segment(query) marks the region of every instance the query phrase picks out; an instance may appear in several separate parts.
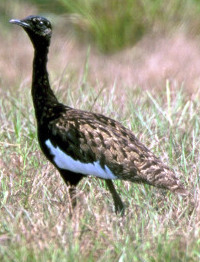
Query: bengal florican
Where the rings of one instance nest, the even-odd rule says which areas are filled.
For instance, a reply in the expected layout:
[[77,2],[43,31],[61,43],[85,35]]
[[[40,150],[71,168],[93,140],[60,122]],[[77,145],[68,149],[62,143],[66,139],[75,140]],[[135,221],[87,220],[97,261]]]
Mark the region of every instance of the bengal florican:
[[124,206],[112,183],[112,179],[118,179],[147,184],[166,189],[185,195],[187,192],[182,184],[173,171],[151,152],[137,139],[133,133],[118,122],[112,119],[100,114],[78,110],[62,104],[57,99],[50,86],[47,69],[47,58],[52,32],[51,24],[46,18],[38,16],[29,16],[24,19],[20,20],[13,19],[9,21],[20,26],[26,31],[32,42],[34,49],[33,71],[32,82],[32,96],[37,123],[37,129],[39,144],[44,154],[51,163],[57,168],[68,187],[73,207],[76,202],[76,186],[83,177],[90,176],[94,176],[105,180],[113,198],[116,212],[124,212]]

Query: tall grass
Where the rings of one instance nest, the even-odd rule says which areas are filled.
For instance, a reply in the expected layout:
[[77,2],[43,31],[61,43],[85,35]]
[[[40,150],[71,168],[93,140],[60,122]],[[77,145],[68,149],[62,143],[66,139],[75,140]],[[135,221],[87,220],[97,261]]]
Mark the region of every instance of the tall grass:
[[37,3],[39,8],[46,12],[48,8],[51,12],[66,13],[69,15],[67,20],[71,21],[77,34],[83,42],[83,38],[84,38],[93,42],[102,52],[114,52],[128,46],[133,46],[145,34],[150,31],[165,32],[181,27],[188,32],[198,33],[200,25],[199,15],[200,11],[200,2],[193,0],[171,0],[167,1],[157,0],[153,1],[145,0],[104,0],[100,1],[96,0],[63,0],[51,1],[47,0],[41,4],[41,2],[36,0],[31,1]]
[[[56,171],[45,159],[39,149],[35,133],[34,114],[30,99],[29,89],[27,84],[19,86],[17,98],[8,93],[6,99],[1,99],[1,137],[0,204],[1,211],[0,222],[0,261],[136,261],[197,261],[200,256],[199,248],[200,240],[199,221],[200,215],[198,207],[192,209],[189,202],[175,196],[168,192],[147,186],[117,181],[116,186],[126,205],[126,212],[123,218],[114,214],[112,198],[105,188],[103,181],[90,178],[83,180],[79,187],[78,205],[72,218],[69,217],[69,206],[67,189]],[[126,102],[122,111],[115,103],[121,101],[114,86],[112,90],[104,90],[95,103],[91,98],[97,96],[85,77],[84,99],[80,100],[83,90],[75,91],[69,87],[68,95],[64,97],[59,94],[61,100],[70,106],[74,106],[74,101],[79,101],[79,108],[88,109],[92,106],[95,111],[101,107],[100,112],[109,116],[113,114],[113,109],[120,118],[120,121],[133,130],[135,134],[157,154],[162,156],[163,161],[170,164],[180,176],[182,180],[191,191],[195,198],[198,198],[199,155],[200,130],[199,121],[199,108],[196,100],[190,101],[181,89],[177,94],[171,91],[170,84],[166,84],[166,92],[157,94],[151,92],[143,93],[133,89],[127,89]],[[111,100],[111,96],[116,98]]]

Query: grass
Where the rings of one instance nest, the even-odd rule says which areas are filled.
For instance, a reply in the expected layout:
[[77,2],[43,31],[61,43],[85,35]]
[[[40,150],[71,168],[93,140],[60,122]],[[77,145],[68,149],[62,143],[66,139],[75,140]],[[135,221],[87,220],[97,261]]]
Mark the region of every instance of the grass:
[[71,24],[75,33],[82,43],[84,38],[87,42],[94,43],[99,50],[105,53],[112,53],[124,48],[132,46],[140,40],[143,36],[149,32],[156,32],[157,34],[176,30],[180,28],[190,33],[199,33],[199,28],[200,22],[199,18],[200,6],[199,2],[195,0],[171,0],[167,1],[157,0],[153,1],[145,0],[123,0],[123,4],[121,0],[104,0],[100,1],[96,0],[58,0],[54,1],[46,0],[42,2],[38,0],[28,0],[38,6],[39,9],[43,12],[47,12],[47,10],[54,13],[57,12],[62,18],[62,14],[67,14],[62,21],[63,25],[63,30],[65,33],[66,21],[69,28],[69,21]]
[[[6,98],[1,100],[1,174],[0,195],[1,199],[0,234],[0,253],[1,261],[145,261],[198,261],[200,254],[199,210],[197,206],[190,214],[190,205],[172,194],[147,186],[117,181],[116,185],[127,207],[126,214],[123,218],[114,214],[112,200],[102,181],[93,179],[84,179],[79,186],[79,202],[71,220],[69,216],[68,194],[65,186],[55,169],[46,161],[39,149],[35,133],[34,113],[32,108],[29,88],[27,84],[17,87],[17,97],[8,92]],[[100,107],[100,112],[109,116],[114,114],[116,118],[133,130],[135,134],[157,154],[162,156],[163,160],[173,166],[177,173],[182,173],[181,178],[194,194],[198,204],[199,148],[199,109],[196,100],[189,100],[182,89],[177,94],[170,89],[171,84],[167,83],[165,92],[160,93],[155,96],[154,92],[141,93],[138,89],[127,88],[126,102],[122,110],[117,105],[116,101],[122,99],[118,96],[116,86],[111,90],[103,90],[94,104],[96,86],[92,89],[87,80],[84,70],[84,98],[80,100],[83,93],[82,89],[75,91],[69,87],[67,96],[62,96],[62,92],[57,90],[61,100],[74,107],[74,101],[79,101],[79,107],[88,110],[93,106],[93,111]]]
[[[77,207],[72,218],[69,217],[69,206],[67,189],[59,175],[41,153],[36,139],[36,127],[30,92],[31,63],[33,54],[33,50],[27,37],[22,31],[15,28],[11,33],[7,32],[8,38],[2,38],[0,52],[2,58],[0,62],[1,83],[0,96],[0,251],[0,262],[17,261],[21,262],[32,261],[115,261],[123,262],[130,261],[170,261],[200,261],[200,224],[199,191],[200,157],[199,153],[200,137],[199,89],[189,96],[187,86],[168,80],[158,90],[154,85],[150,85],[151,89],[145,91],[142,86],[131,84],[125,81],[125,77],[108,82],[103,78],[106,73],[112,78],[111,69],[106,66],[107,60],[103,57],[104,67],[96,67],[97,60],[90,49],[82,50],[76,49],[77,54],[71,51],[72,40],[67,41],[61,36],[53,37],[49,60],[50,75],[53,88],[61,101],[68,105],[105,114],[120,121],[127,127],[133,130],[137,137],[174,169],[186,186],[194,195],[196,206],[192,210],[189,199],[184,200],[168,192],[144,185],[138,185],[126,182],[116,181],[116,187],[126,205],[126,212],[124,218],[115,214],[111,196],[108,192],[103,181],[92,178],[84,179],[78,187],[79,193]],[[78,61],[81,65],[81,71],[72,65]],[[148,71],[145,66],[145,71],[140,71],[141,76]],[[71,56],[64,52],[69,49]],[[114,60],[113,67],[118,64]],[[97,75],[95,69],[102,74]],[[159,78],[161,73],[157,72]]]

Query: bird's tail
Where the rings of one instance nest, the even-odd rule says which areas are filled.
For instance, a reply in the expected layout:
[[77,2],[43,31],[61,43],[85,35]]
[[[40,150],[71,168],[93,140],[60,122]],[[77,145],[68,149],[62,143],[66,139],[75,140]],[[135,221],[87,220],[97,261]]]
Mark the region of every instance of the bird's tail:
[[169,187],[170,191],[171,191],[184,197],[186,197],[190,195],[189,191],[188,191],[180,181],[178,181],[178,183],[170,188]]
[[144,178],[146,178],[147,183],[148,183],[156,187],[164,188],[170,190],[170,191],[178,194],[184,196],[188,196],[189,192],[188,191],[180,180],[176,175],[174,171],[166,165],[162,163],[159,159],[155,158],[153,160],[149,160],[149,166],[145,170],[144,166],[141,168],[140,173]]

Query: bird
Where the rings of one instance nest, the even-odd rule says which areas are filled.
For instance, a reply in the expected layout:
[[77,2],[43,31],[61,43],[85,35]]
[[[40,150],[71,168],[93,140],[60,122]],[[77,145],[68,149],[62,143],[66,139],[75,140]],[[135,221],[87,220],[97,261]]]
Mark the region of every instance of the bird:
[[160,158],[156,157],[132,132],[117,121],[101,114],[73,108],[58,101],[50,85],[47,67],[48,55],[52,33],[52,26],[50,22],[47,18],[35,15],[31,15],[23,19],[11,19],[10,23],[15,24],[22,27],[28,35],[33,45],[34,51],[31,91],[37,125],[37,134],[40,147],[46,157],[55,167],[59,172],[69,190],[69,200],[75,208],[77,201],[77,195],[76,188],[79,182],[85,177],[90,176],[105,180],[106,185],[112,196],[114,203],[116,213],[124,214],[125,206],[115,188],[112,180],[118,179],[135,183],[146,184],[160,188],[166,189],[183,196],[189,194],[181,181],[170,167],[162,162]]

